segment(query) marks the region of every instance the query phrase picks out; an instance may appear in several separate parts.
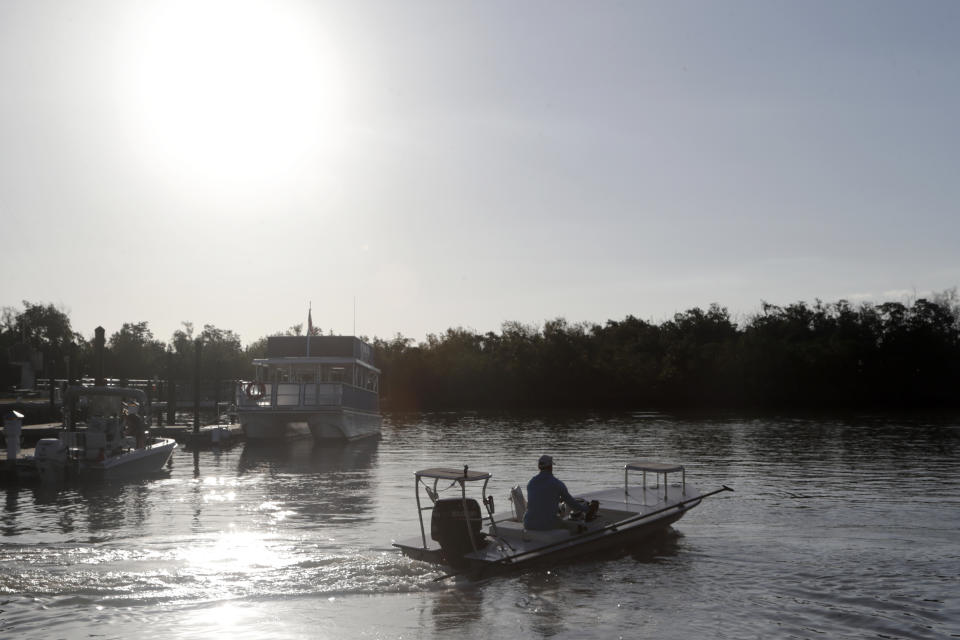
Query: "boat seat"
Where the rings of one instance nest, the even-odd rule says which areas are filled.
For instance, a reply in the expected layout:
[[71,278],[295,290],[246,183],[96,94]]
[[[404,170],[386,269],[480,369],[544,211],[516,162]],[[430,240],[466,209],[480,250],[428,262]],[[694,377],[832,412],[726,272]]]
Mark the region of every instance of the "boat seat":
[[522,489],[519,485],[515,485],[511,490],[510,495],[510,500],[512,504],[514,520],[522,522],[524,517],[527,505]]
[[[496,531],[501,537],[526,541],[550,542],[561,541],[570,538],[571,533],[567,528],[562,528],[547,530],[525,530],[522,522],[518,522],[511,520],[505,520],[496,522]],[[489,530],[490,534],[495,535],[492,525]]]

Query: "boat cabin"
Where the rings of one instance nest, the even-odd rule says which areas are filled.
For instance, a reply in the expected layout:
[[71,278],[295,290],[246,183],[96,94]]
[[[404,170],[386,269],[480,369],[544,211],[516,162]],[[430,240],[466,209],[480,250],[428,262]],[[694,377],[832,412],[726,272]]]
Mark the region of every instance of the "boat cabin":
[[253,359],[254,378],[251,382],[243,383],[238,390],[238,407],[306,408],[322,405],[347,405],[371,411],[378,411],[378,402],[380,370],[374,365],[374,350],[370,345],[352,336],[280,336],[268,338],[266,358]]
[[[91,460],[135,447],[137,438],[124,434],[128,428],[132,428],[127,416],[134,414],[149,417],[149,399],[141,389],[114,387],[92,387],[72,386],[67,388],[64,398],[63,417],[63,429],[57,437],[73,458],[82,457]],[[138,427],[142,431],[144,422]]]

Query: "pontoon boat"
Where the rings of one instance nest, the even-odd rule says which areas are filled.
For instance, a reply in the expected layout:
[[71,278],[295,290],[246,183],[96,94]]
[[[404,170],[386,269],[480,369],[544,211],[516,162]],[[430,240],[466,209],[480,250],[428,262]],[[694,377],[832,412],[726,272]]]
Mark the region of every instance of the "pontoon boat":
[[267,338],[267,358],[254,359],[255,375],[253,380],[238,384],[236,402],[240,422],[247,440],[312,437],[316,440],[337,439],[350,440],[379,434],[381,430],[378,393],[380,371],[374,366],[373,349],[370,345],[352,336],[281,336]]

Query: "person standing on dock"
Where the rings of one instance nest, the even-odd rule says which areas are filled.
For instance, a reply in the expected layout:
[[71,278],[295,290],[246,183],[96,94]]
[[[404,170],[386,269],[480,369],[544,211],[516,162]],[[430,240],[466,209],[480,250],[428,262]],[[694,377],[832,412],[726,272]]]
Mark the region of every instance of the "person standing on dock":
[[4,437],[6,442],[7,452],[7,460],[10,465],[14,464],[19,454],[23,414],[15,410],[10,410],[4,416]]
[[537,462],[540,472],[529,481],[527,487],[527,509],[524,516],[524,527],[529,530],[547,530],[564,527],[562,520],[557,516],[558,505],[561,500],[571,509],[575,512],[586,512],[587,508],[571,496],[564,483],[553,475],[553,461],[550,455],[542,455]]

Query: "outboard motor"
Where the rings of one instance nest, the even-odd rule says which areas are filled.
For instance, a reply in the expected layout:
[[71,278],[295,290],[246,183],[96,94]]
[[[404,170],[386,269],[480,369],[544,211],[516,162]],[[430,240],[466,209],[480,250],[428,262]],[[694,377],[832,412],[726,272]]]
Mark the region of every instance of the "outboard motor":
[[42,481],[47,482],[56,482],[62,478],[66,468],[67,460],[67,446],[57,438],[43,438],[38,441],[35,450],[34,458],[36,466]]
[[446,562],[451,565],[464,564],[463,556],[474,550],[470,535],[471,530],[478,549],[486,545],[485,535],[482,531],[482,516],[479,504],[475,499],[467,498],[466,505],[469,523],[464,522],[464,502],[462,498],[446,498],[437,500],[434,504],[431,522],[431,538],[439,543]]

